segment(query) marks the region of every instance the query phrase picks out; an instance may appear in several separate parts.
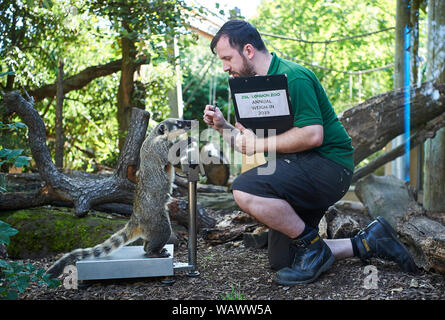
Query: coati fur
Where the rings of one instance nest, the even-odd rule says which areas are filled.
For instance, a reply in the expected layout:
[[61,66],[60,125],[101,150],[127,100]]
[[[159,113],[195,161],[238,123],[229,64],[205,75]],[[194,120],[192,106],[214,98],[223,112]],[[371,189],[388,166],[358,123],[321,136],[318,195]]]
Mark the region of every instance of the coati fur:
[[175,119],[166,119],[156,126],[144,141],[141,147],[139,168],[136,174],[137,178],[133,207],[133,212],[127,224],[104,242],[91,248],[75,249],[58,260],[45,272],[53,277],[59,276],[67,265],[74,265],[76,261],[90,257],[103,257],[108,255],[119,248],[140,238],[144,240],[144,250],[147,257],[168,257],[169,255],[163,247],[169,239],[172,231],[167,206],[170,200],[170,196],[175,175],[174,168],[169,159],[169,151],[178,136],[191,129],[191,121]]

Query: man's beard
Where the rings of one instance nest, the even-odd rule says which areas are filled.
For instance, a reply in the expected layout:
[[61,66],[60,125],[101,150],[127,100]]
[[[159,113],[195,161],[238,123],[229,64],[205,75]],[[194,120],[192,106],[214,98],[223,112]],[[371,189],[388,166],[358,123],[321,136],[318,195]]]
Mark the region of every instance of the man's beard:
[[238,72],[231,72],[230,75],[236,77],[244,77],[255,76],[256,74],[256,73],[252,64],[243,56],[242,55],[243,63],[241,70]]

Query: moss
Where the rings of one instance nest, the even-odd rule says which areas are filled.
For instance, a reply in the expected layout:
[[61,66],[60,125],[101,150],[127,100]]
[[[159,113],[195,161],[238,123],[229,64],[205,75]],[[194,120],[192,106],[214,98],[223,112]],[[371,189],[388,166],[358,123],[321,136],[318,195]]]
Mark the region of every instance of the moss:
[[123,218],[115,218],[111,219],[109,215],[98,213],[90,214],[86,217],[82,218],[77,218],[72,209],[66,208],[38,207],[40,208],[35,208],[10,212],[4,212],[0,213],[0,220],[4,221],[8,223],[19,231],[18,235],[13,236],[8,247],[8,253],[11,258],[32,258],[55,254],[62,252],[68,252],[74,249],[90,247],[94,246],[102,242],[115,232],[123,227],[128,220]]

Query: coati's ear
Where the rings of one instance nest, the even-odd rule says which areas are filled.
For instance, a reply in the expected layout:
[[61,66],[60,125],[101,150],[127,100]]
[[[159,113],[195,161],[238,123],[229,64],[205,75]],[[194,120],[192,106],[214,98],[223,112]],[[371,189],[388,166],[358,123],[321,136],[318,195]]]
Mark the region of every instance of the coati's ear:
[[164,135],[165,131],[165,129],[166,129],[164,124],[160,124],[158,128],[158,134],[160,135]]

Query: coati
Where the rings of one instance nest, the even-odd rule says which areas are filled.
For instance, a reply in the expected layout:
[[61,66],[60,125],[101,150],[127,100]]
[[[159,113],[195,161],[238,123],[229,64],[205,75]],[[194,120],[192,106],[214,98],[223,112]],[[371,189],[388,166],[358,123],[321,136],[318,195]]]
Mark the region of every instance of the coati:
[[169,201],[175,174],[173,166],[169,160],[169,150],[173,145],[177,137],[191,129],[191,120],[167,119],[157,125],[147,137],[141,147],[139,168],[136,174],[137,178],[136,190],[134,195],[133,212],[128,222],[123,229],[119,230],[103,243],[92,248],[78,249],[66,254],[51,266],[46,273],[53,277],[59,276],[67,265],[73,264],[78,260],[90,257],[103,257],[123,246],[140,238],[144,239],[144,250],[147,257],[168,257],[169,255],[163,248],[171,234],[171,228],[167,205]]

